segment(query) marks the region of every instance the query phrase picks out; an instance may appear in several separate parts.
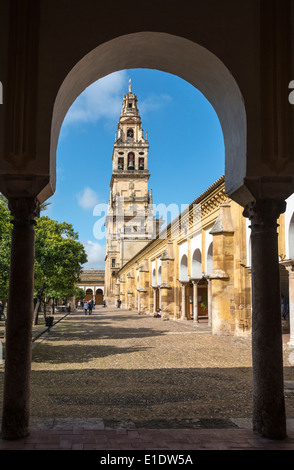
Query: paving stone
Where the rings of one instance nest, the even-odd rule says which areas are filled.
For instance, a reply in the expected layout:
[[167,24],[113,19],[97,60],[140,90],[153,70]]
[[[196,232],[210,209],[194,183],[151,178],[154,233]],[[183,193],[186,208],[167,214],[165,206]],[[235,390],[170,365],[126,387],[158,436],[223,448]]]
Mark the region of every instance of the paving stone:
[[[292,413],[287,421],[288,437],[285,441],[270,441],[253,435],[250,415],[251,407],[251,361],[250,340],[234,338],[213,338],[207,326],[195,328],[190,322],[165,322],[132,312],[113,312],[109,310],[96,312],[86,320],[75,314],[69,315],[37,342],[33,350],[33,392],[32,417],[30,423],[31,434],[27,438],[16,441],[0,440],[0,450],[42,449],[55,450],[65,449],[78,450],[146,450],[273,449],[294,450],[294,425],[293,370],[289,361],[286,368],[285,389],[288,393],[288,413]],[[284,353],[286,361],[290,353],[285,345]]]

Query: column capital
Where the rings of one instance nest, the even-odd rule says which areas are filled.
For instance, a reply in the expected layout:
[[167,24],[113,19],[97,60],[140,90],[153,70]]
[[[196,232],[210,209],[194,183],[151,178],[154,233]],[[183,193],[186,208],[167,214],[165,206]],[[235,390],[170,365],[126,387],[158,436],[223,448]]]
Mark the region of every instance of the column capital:
[[290,259],[292,260],[282,261],[280,264],[284,266],[287,270],[289,274],[289,277],[294,278],[294,260]]
[[9,198],[8,205],[11,212],[14,217],[13,224],[16,226],[23,226],[30,225],[35,223],[35,218],[39,216],[40,211],[39,206],[39,202],[37,198],[31,197],[26,198],[24,197],[17,197],[15,198]]
[[286,201],[282,200],[261,199],[250,203],[245,206],[243,213],[244,217],[249,218],[251,222],[251,228],[268,229],[272,229],[277,227],[277,220],[281,214],[285,212],[286,208]]

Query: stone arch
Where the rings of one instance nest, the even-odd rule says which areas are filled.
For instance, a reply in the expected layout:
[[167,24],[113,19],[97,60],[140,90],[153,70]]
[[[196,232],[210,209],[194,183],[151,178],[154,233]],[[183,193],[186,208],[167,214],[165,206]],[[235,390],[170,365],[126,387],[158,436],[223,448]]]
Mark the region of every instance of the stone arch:
[[290,220],[288,234],[289,239],[288,241],[289,257],[290,259],[294,259],[294,212]]
[[201,252],[199,248],[198,248],[194,250],[192,258],[191,277],[195,279],[200,279],[202,276],[202,256]]
[[162,276],[161,272],[162,274],[161,264],[158,268],[158,271],[157,284],[160,285],[162,281]]
[[213,243],[212,241],[209,245],[207,252],[206,259],[206,274],[209,275],[210,275],[211,272],[213,267]]
[[94,292],[92,288],[87,288],[85,292],[85,299],[86,301],[94,299],[93,298]]
[[96,305],[102,305],[103,303],[103,289],[99,288],[96,289],[95,297],[95,301]]
[[156,270],[157,269],[153,268],[152,273],[152,285],[155,286],[156,284]]
[[181,259],[180,264],[180,270],[179,275],[180,281],[188,281],[188,259],[186,254],[184,254]]
[[[55,100],[52,117],[50,148],[51,187],[55,189],[56,151],[61,125],[69,108],[82,91],[98,79],[118,70],[137,68],[145,68],[156,69],[176,75],[188,82],[200,91],[209,101],[217,114],[223,131],[225,150],[226,184],[227,193],[242,186],[246,172],[246,139],[247,131],[245,105],[241,92],[233,76],[221,60],[206,48],[187,39],[165,33],[151,32],[141,32],[124,35],[111,40],[99,46],[88,53],[70,70],[60,87]],[[44,189],[40,196],[40,200],[49,197]]]

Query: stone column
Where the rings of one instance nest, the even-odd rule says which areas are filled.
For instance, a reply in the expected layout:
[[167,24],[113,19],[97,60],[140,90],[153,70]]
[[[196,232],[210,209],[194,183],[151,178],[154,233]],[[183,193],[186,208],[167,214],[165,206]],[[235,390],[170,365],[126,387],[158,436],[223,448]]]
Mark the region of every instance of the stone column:
[[193,316],[194,322],[198,323],[199,322],[198,317],[198,281],[196,280],[192,280],[193,286]]
[[30,386],[31,355],[32,345],[33,299],[34,275],[34,248],[35,242],[34,219],[37,214],[38,204],[35,198],[9,199],[9,207],[14,217],[12,236],[9,290],[6,333],[6,347],[2,431],[2,439],[15,439],[27,436],[29,432]]
[[181,318],[182,320],[186,320],[187,319],[186,310],[186,284],[188,283],[182,283],[182,288],[181,286],[182,292],[182,309]]
[[278,250],[277,220],[280,214],[285,211],[286,203],[282,201],[270,200],[259,200],[244,207],[244,215],[251,220],[252,260],[252,348],[253,370],[253,431],[264,437],[274,439],[282,439],[286,437],[286,425],[283,372],[282,335],[279,273]]
[[289,274],[289,313],[290,333],[290,337],[288,345],[290,348],[294,348],[294,260],[288,260],[290,261],[282,262],[282,263],[286,268]]

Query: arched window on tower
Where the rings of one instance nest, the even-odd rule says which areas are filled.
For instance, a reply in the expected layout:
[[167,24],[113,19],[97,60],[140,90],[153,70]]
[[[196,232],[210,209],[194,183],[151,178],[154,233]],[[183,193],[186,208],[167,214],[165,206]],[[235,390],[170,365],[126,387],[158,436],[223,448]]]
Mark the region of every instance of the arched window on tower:
[[120,171],[124,170],[124,159],[123,157],[119,157],[118,160],[118,170]]
[[139,170],[144,170],[144,159],[145,158],[141,157],[139,159]]
[[127,139],[133,139],[134,137],[134,130],[131,128],[130,127],[127,131]]
[[134,170],[135,166],[134,167],[135,156],[133,152],[130,152],[128,155],[128,170]]

